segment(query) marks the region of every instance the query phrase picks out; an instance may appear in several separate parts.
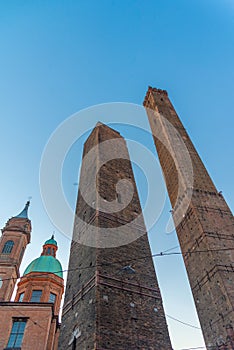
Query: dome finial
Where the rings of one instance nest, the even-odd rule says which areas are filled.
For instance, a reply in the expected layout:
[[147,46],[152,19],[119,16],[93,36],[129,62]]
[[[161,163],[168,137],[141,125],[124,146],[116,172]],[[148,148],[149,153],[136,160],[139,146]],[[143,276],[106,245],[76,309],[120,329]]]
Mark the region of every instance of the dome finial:
[[54,234],[52,234],[51,238],[46,241],[45,241],[44,245],[51,244],[57,246],[57,242],[54,238]]
[[28,208],[30,204],[30,201],[27,201],[23,210],[16,216],[14,217],[17,218],[24,218],[28,219]]

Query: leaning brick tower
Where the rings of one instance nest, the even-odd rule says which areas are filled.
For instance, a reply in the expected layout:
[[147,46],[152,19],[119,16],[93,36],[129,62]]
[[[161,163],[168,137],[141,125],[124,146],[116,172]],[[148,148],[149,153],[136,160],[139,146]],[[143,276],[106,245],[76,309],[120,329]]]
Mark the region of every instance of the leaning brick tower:
[[[126,144],[124,140],[119,133],[103,124],[98,123],[85,143],[84,148],[73,236],[70,253],[69,268],[62,318],[61,332],[59,342],[59,349],[121,350],[149,349],[154,350],[168,350],[172,349],[167,327],[161,296],[156,277],[145,227],[133,173]],[[132,197],[126,206],[121,206],[130,187],[132,191]],[[100,201],[113,206],[111,211],[100,209]],[[93,188],[90,178],[94,174],[95,188]],[[122,181],[122,191],[117,187]],[[116,211],[115,205],[120,205],[120,209]],[[89,159],[90,151],[94,155]],[[101,148],[107,142],[107,147]]]
[[[208,349],[234,349],[234,335],[233,331],[234,315],[234,222],[232,214],[220,191],[218,192],[178,116],[169,99],[166,91],[149,87],[144,101],[155,143],[165,180],[172,207],[173,216],[181,212],[181,220],[176,220],[176,228],[198,314],[206,344]],[[193,184],[189,183],[186,178],[188,174],[189,163],[182,159],[181,141],[187,148],[193,171]],[[183,206],[187,199],[189,203],[187,210],[183,213]]]

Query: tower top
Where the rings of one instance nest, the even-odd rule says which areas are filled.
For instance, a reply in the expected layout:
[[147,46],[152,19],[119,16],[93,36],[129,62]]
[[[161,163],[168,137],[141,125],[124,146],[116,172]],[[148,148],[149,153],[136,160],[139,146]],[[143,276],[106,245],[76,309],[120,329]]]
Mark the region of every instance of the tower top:
[[47,244],[52,245],[53,245],[57,246],[57,242],[54,238],[54,233],[49,240],[45,241],[44,245],[49,245]]
[[162,89],[156,88],[149,86],[148,87],[148,88],[143,104],[146,108],[147,106],[148,99],[151,93],[156,93],[160,95],[168,96],[168,92],[167,91]]
[[[98,121],[93,129],[91,133],[98,131],[96,130],[100,131],[98,130],[104,131],[106,130],[108,132],[113,132],[111,133],[116,134],[120,136],[122,136],[119,134],[121,133],[116,130],[110,127],[110,126],[99,121]],[[87,138],[86,142],[88,140]]]
[[103,131],[105,130],[113,133],[116,134],[120,135],[120,132],[119,132],[108,125],[103,123],[99,121],[98,121],[95,126],[93,130],[94,131],[98,129],[98,131],[100,127],[101,129],[102,127]]
[[108,140],[115,139],[121,139],[124,141],[123,137],[121,136],[119,132],[115,130],[108,125],[104,124],[99,121],[95,126],[87,139],[84,143],[84,154],[87,154],[91,149],[99,144]]
[[28,219],[28,210],[30,203],[30,201],[27,201],[23,210],[16,216],[13,217],[18,218],[23,218]]

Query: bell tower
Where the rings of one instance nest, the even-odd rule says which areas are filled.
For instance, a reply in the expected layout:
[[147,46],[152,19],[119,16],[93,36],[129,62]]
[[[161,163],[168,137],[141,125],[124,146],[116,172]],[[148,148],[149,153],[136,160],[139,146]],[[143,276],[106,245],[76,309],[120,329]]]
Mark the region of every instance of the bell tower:
[[0,301],[10,301],[15,285],[16,281],[19,277],[19,269],[24,253],[25,249],[27,245],[30,241],[31,233],[31,222],[28,218],[28,209],[30,202],[28,201],[22,211],[18,215],[13,217],[8,220],[5,226],[2,230],[2,235],[0,239]]

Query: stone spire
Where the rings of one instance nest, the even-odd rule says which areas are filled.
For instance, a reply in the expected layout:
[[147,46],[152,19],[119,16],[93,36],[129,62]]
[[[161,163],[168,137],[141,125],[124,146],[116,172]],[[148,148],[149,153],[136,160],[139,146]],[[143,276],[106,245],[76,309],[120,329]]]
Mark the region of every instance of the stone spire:
[[30,201],[26,201],[28,202],[26,203],[24,209],[16,216],[14,217],[17,218],[21,218],[28,219],[28,210],[30,203]]

